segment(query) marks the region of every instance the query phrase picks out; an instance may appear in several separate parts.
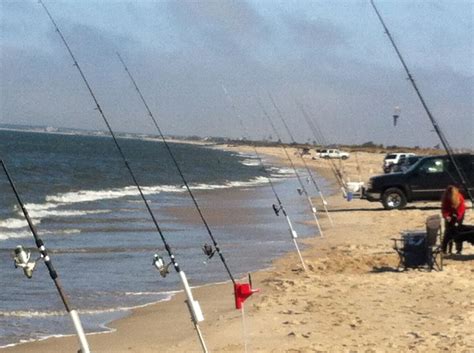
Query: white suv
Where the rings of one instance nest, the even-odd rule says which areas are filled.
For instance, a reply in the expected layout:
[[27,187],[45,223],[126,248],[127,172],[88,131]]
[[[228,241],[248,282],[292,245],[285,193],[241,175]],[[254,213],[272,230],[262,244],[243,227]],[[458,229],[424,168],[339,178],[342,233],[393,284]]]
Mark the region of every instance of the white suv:
[[323,149],[319,151],[319,157],[322,158],[328,159],[331,158],[339,158],[344,160],[349,158],[349,153],[341,151],[337,149]]
[[383,168],[385,173],[389,173],[391,171],[392,165],[398,164],[401,160],[401,159],[405,159],[407,157],[411,156],[415,156],[415,154],[413,153],[390,153],[385,156],[384,161]]

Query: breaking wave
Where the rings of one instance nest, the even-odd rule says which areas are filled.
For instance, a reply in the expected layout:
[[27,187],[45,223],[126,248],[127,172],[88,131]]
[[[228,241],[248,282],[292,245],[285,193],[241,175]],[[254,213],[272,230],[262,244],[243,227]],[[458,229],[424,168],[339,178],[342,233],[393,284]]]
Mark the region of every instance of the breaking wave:
[[191,189],[198,190],[211,190],[224,189],[238,187],[248,187],[257,186],[263,184],[268,183],[268,181],[266,177],[258,177],[249,181],[243,182],[238,181],[234,181],[223,184],[196,184],[191,186]]
[[10,218],[5,220],[0,221],[0,228],[15,229],[26,227],[28,225],[25,219]]
[[261,163],[257,160],[255,159],[246,159],[242,161],[241,160],[241,164],[248,166],[259,166],[260,164]]
[[[0,311],[0,317],[20,317],[24,318],[47,317],[64,316],[69,314],[64,310],[51,310],[47,311],[29,310],[14,310],[10,311]],[[139,305],[126,306],[109,308],[87,309],[77,309],[78,313],[82,315],[93,315],[131,310],[136,308],[154,304],[156,301]],[[125,292],[124,296],[150,296],[161,297],[158,301],[168,301],[176,294],[182,292],[182,290],[172,290],[174,291],[148,292]]]
[[[121,198],[131,196],[137,196],[138,192],[136,186],[126,186],[128,187],[121,188],[98,190],[82,190],[74,192],[69,192],[46,197],[46,201],[64,204],[70,204],[86,202],[92,202],[102,200],[108,200]],[[181,188],[167,185],[169,186],[142,187],[142,191],[147,195],[156,194],[162,192],[179,192]]]
[[[138,192],[135,186],[128,186],[121,188],[108,189],[100,190],[82,190],[46,196],[45,203],[31,203],[25,205],[34,224],[37,225],[47,218],[66,217],[75,217],[94,214],[99,214],[110,213],[110,210],[87,210],[67,209],[67,206],[82,203],[95,202],[130,197],[138,197]],[[30,236],[29,231],[26,231],[27,223],[24,218],[18,218],[17,217],[0,220],[0,240],[4,240],[14,238],[21,238]],[[203,183],[190,185],[191,190],[217,190],[221,189],[254,187],[268,183],[268,178],[261,176],[245,181],[230,181],[219,184],[209,184]],[[145,195],[155,195],[163,192],[168,193],[181,193],[186,192],[184,185],[162,185],[160,186],[152,186],[142,187],[142,190]],[[287,168],[270,168],[271,178],[286,178],[294,174],[293,171]],[[18,217],[22,217],[21,211],[18,207],[14,207]],[[77,230],[66,231],[67,234],[81,232]],[[254,159],[248,163],[257,163]]]
[[[36,213],[41,216],[41,211],[59,207],[59,206],[80,203],[91,202],[129,197],[134,197],[138,196],[138,192],[135,186],[129,186],[122,188],[99,190],[82,190],[74,192],[63,193],[46,197],[47,204],[37,204],[27,205],[27,208],[32,210],[32,214]],[[256,186],[267,182],[266,177],[257,177],[247,181],[232,181],[221,184],[190,184],[190,189],[203,190],[209,190],[229,188],[240,187],[247,187]],[[186,191],[183,185],[162,185],[160,186],[152,186],[142,187],[142,190],[145,195],[155,195],[162,192],[171,193],[181,193]],[[93,212],[91,211],[76,211],[79,212]],[[60,211],[65,213],[70,211]],[[95,212],[103,212],[101,211],[92,211]]]
[[[14,239],[19,238],[24,238],[31,237],[32,235],[30,231],[31,230],[21,230],[19,231],[6,231],[8,232],[2,231],[0,233],[0,240]],[[59,235],[57,234],[65,235],[76,234],[81,233],[81,230],[77,229],[66,229],[68,230],[54,231],[47,231],[43,230],[41,231],[41,235]]]

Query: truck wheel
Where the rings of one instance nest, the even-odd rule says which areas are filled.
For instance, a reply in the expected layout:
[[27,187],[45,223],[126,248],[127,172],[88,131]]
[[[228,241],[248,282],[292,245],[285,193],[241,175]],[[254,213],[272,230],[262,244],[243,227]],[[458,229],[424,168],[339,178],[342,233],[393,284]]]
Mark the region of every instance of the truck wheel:
[[404,208],[407,202],[406,197],[403,192],[403,191],[398,188],[389,188],[383,193],[382,198],[382,203],[385,209],[389,210],[396,209],[400,209]]
[[346,160],[349,158],[346,156],[342,156],[342,158],[341,156],[342,160]]

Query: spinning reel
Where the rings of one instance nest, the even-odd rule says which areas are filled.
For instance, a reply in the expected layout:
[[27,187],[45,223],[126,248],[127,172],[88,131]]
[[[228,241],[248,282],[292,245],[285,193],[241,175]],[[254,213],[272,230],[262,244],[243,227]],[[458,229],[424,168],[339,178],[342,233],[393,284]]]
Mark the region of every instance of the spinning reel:
[[272,207],[277,217],[278,215],[279,217],[279,213],[282,209],[283,207],[284,206],[280,205],[273,204]]
[[31,253],[29,250],[25,250],[22,245],[18,245],[14,250],[14,264],[15,268],[19,268],[23,269],[24,274],[27,278],[31,279],[34,271],[36,267],[38,259],[41,259],[41,255],[37,260],[33,261],[31,259]]
[[204,253],[208,258],[209,259],[211,259],[214,255],[217,249],[214,249],[212,245],[205,243],[202,247],[202,249]]
[[168,269],[171,264],[171,262],[167,264],[165,262],[162,257],[157,254],[154,254],[152,263],[156,268],[159,272],[162,277],[165,278],[169,273],[169,269]]

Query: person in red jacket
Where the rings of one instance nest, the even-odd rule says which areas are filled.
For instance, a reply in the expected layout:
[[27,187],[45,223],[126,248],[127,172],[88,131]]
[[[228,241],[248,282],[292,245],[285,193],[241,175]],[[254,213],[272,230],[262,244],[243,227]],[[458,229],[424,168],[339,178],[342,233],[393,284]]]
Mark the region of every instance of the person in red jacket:
[[466,208],[464,197],[458,188],[453,185],[449,185],[444,192],[442,199],[441,209],[442,215],[445,220],[445,231],[442,244],[442,250],[445,254],[449,243],[450,245],[450,253],[452,246],[452,241],[455,240],[457,254],[460,254],[462,250],[462,241],[456,241],[455,236],[460,229],[463,221]]

